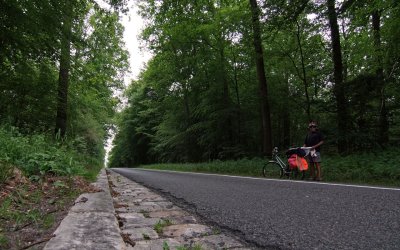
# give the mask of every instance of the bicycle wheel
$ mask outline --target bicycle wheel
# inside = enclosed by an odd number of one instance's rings
[[[282,178],[284,171],[283,170],[277,162],[267,162],[269,163],[265,163],[263,167],[262,173],[264,177],[273,178]]]

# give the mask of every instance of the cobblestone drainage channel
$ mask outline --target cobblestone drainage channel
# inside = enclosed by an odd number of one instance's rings
[[[150,249],[155,250],[175,249],[179,250],[194,249],[198,250],[203,249],[252,249],[247,247],[237,238],[223,234],[217,229],[198,223],[195,217],[161,196],[142,186],[112,171],[107,170],[107,175],[114,206],[122,237],[126,244],[126,249],[131,250],[146,250]]]

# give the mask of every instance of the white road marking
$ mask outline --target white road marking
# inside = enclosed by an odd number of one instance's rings
[[[137,169],[149,171],[155,171],[176,173],[187,174],[200,175],[217,176],[221,176],[233,178],[251,179],[260,180],[270,181],[283,182],[304,183],[304,184],[321,185],[334,186],[349,187],[364,188],[382,190],[387,190],[400,191],[400,188],[379,187],[375,186],[359,185],[348,184],[330,183],[325,182],[305,181],[300,180],[278,179],[271,179],[267,178],[251,177],[241,176],[223,175],[206,173],[188,172],[181,171],[163,170],[148,169],[142,168],[134,168]]]

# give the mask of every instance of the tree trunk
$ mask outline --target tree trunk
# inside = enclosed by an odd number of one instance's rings
[[[349,55],[347,52],[344,56],[343,65],[343,81],[346,82],[347,82],[348,76],[348,67]],[[348,35],[346,34],[345,25],[346,24],[342,23],[342,33],[343,39],[345,43],[344,51],[345,50],[346,52],[346,45],[348,45]]]
[[[63,19],[62,33],[61,42],[61,47],[60,64],[59,73],[58,90],[57,109],[56,122],[55,133],[61,135],[59,136],[64,137],[66,133],[67,123],[68,92],[69,79],[70,63],[70,57],[71,59],[70,51],[72,32],[72,4],[67,4],[66,6],[67,8],[64,14]]]
[[[380,21],[381,15],[379,10],[374,10],[372,14],[372,23],[373,33],[375,52],[375,64],[376,73],[375,71],[378,87],[380,99],[379,122],[378,130],[379,128],[378,135],[378,141],[382,146],[388,143],[389,139],[388,132],[389,128],[388,119],[388,113],[386,107],[384,89],[385,85],[384,80],[384,76],[382,64],[382,53],[380,31]]]
[[[223,38],[221,35],[220,40],[219,52],[220,56],[220,65],[221,65],[220,69],[221,79],[223,86],[223,107],[226,111],[224,112],[226,116],[224,118],[225,128],[226,138],[224,138],[224,144],[230,146],[233,144],[233,132],[232,123],[233,125],[232,118],[232,113],[227,110],[230,110],[231,104],[229,89],[229,82],[227,78],[226,71],[225,63],[224,44]]]
[[[233,54],[233,70],[234,78],[233,78],[235,89],[235,93],[237,106],[236,110],[237,114],[237,133],[238,137],[237,139],[237,143],[240,144],[242,143],[241,134],[241,110],[240,96],[238,80],[238,70],[236,64],[237,62],[235,53],[231,53]]]
[[[342,60],[340,39],[339,28],[337,20],[337,15],[335,9],[335,0],[327,0],[328,10],[328,15],[331,34],[332,52],[332,56],[334,67],[334,94],[336,99],[338,130],[338,149],[339,153],[346,153],[348,150],[347,140],[348,130],[347,123],[348,125],[348,117],[347,102],[345,94],[345,90],[343,80],[343,65]]]
[[[253,35],[255,51],[256,61],[256,66],[259,84],[259,91],[261,102],[262,132],[263,130],[263,155],[270,155],[272,151],[271,125],[270,110],[268,96],[267,80],[266,79],[264,65],[263,53],[261,37],[261,32],[259,20],[259,14],[260,12],[256,0],[250,0],[251,11],[252,13],[252,17]]]
[[[296,21],[297,29],[297,33],[296,34],[298,46],[300,50],[301,60],[303,79],[304,88],[306,99],[306,110],[308,121],[312,120],[311,119],[311,113],[310,108],[311,104],[310,103],[310,99],[308,91],[308,84],[305,66],[305,62],[303,50],[300,38],[300,26],[297,20]]]
[[[290,121],[291,117],[289,110],[290,109],[286,107],[289,107],[288,98],[285,98],[285,107],[282,112],[283,114],[283,145],[284,147],[288,147],[292,146],[291,139]],[[286,96],[289,96],[289,78],[287,73],[285,73],[285,88]]]

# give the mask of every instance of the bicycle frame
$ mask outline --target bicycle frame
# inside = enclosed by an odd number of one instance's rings
[[[287,172],[286,169],[286,163],[284,162],[283,161],[278,155],[278,149],[276,146],[273,151],[272,158],[269,162],[274,162],[278,163],[279,166],[283,169],[285,173]]]
[[[284,161],[279,157],[278,152],[278,148],[276,147],[273,148],[271,160],[268,161],[268,163],[273,163],[278,164],[281,170],[281,173],[285,176],[289,178],[289,179],[293,177],[297,177],[298,173],[299,173],[297,169],[291,169],[288,164],[288,163]],[[302,178],[303,179],[304,177],[304,173],[303,171]],[[292,177],[292,172],[295,175],[293,176]],[[265,177],[264,171],[263,169],[263,173]]]

